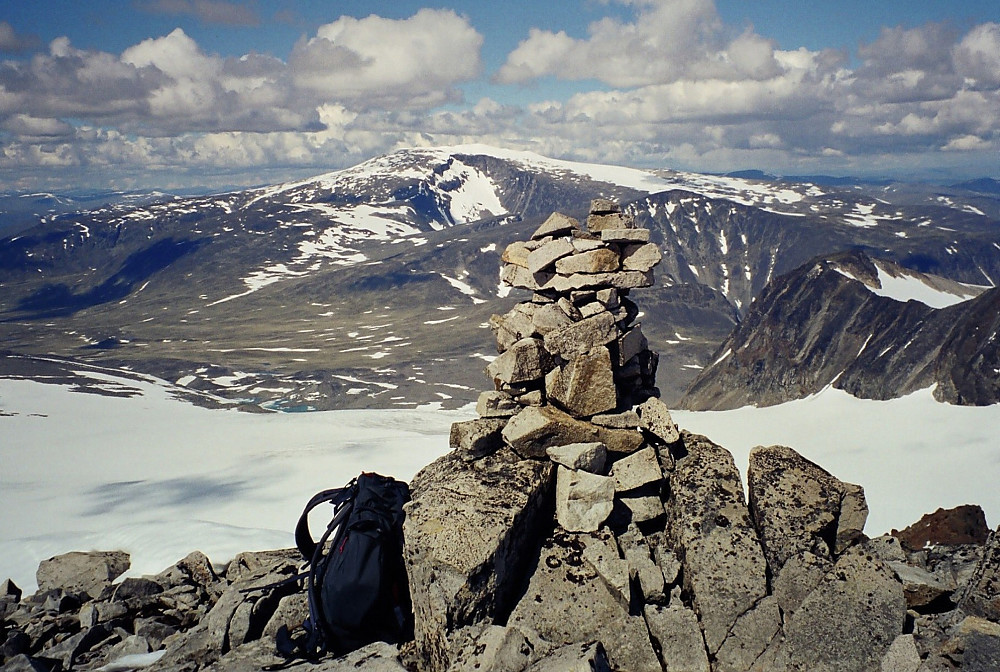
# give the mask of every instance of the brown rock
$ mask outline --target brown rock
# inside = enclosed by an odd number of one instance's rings
[[[530,250],[524,241],[515,241],[508,245],[505,249],[501,256],[501,261],[506,264],[512,264],[527,269],[528,265],[527,258]]]
[[[574,443],[583,443],[602,440],[598,437],[597,428],[588,423],[577,420],[568,414],[551,406],[543,406],[539,407],[529,406],[513,417],[502,431],[503,439],[515,452],[523,457],[546,457],[546,448]]]
[[[628,245],[623,251],[621,263],[621,268],[625,270],[646,271],[650,270],[660,263],[662,256],[661,250],[658,245],[651,243]]]
[[[901,531],[892,530],[891,534],[898,539],[903,546],[911,551],[920,549],[928,545],[985,544],[990,531],[986,523],[984,511],[977,505],[963,505],[950,509],[939,508],[935,512],[924,515],[920,520]]]

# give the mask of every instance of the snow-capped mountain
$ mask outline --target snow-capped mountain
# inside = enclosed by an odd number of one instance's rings
[[[699,410],[736,408],[743,405],[768,406],[815,394],[832,385],[861,398],[890,399],[933,386],[936,399],[953,403],[979,405],[1000,403],[1000,386],[997,371],[1000,366],[1000,289],[977,287],[906,269],[894,263],[853,252],[815,259],[770,283],[732,334],[720,346],[711,365],[698,376],[682,401],[684,407]]]
[[[499,255],[510,241],[524,238],[553,211],[584,215],[591,197],[618,198],[663,247],[666,258],[657,271],[658,286],[638,295],[645,332],[661,355],[659,385],[666,399],[677,399],[769,281],[817,255],[859,247],[908,267],[972,284],[991,285],[1000,275],[1000,202],[963,190],[936,193],[896,190],[881,185],[839,186],[582,164],[482,146],[401,150],[345,170],[282,185],[194,198],[172,198],[149,204],[118,204],[78,213],[45,216],[36,226],[0,241],[0,329],[6,349],[23,354],[47,353],[140,370],[234,398],[292,408],[392,405],[444,399],[458,404],[474,398],[484,379],[469,373],[468,359],[489,360],[494,354],[486,324],[491,313],[504,311],[517,299],[498,283]]]

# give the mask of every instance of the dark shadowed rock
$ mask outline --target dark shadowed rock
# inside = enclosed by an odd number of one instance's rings
[[[943,577],[903,562],[889,562],[888,564],[902,584],[908,608],[916,609],[930,605],[943,596],[949,595],[958,587],[953,579]]]
[[[973,575],[959,604],[959,608],[968,615],[981,617],[994,622],[1000,622],[1000,528],[990,534],[983,551],[983,555]]]
[[[406,509],[404,553],[415,617],[415,640],[423,665],[428,669],[445,669],[449,663],[449,634],[459,627],[488,619],[502,619],[510,610],[520,578],[536,552],[540,530],[551,522],[551,462],[520,459],[505,449],[468,465],[452,453],[443,457],[419,471],[410,484],[412,498]]]

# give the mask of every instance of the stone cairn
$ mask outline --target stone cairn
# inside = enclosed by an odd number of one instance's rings
[[[649,242],[649,230],[634,227],[631,219],[625,219],[615,201],[594,199],[584,230],[576,219],[555,212],[526,242],[514,242],[503,251],[501,279],[511,286],[533,291],[532,300],[520,303],[505,315],[491,318],[499,355],[486,370],[498,390],[482,396],[478,409],[482,417],[510,416],[521,406],[555,405],[576,418],[598,417],[597,424],[615,422],[599,415],[630,407],[633,401],[659,395],[655,388],[657,355],[649,350],[639,324],[634,322],[640,311],[628,297],[630,289],[653,285],[653,267],[661,261],[660,247]]]

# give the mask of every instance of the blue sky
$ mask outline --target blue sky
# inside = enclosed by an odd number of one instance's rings
[[[702,171],[757,168],[780,174],[821,173],[945,180],[1000,175],[1000,4],[994,0],[793,2],[784,0],[589,0],[558,2],[445,0],[437,4],[414,1],[168,0],[44,1],[0,0],[0,191],[218,187],[269,183],[343,167],[400,147],[480,142],[570,159]]]

